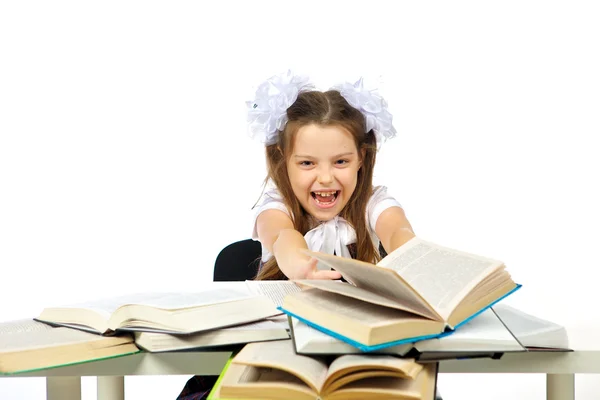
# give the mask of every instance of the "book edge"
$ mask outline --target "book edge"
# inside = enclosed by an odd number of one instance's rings
[[[305,319],[281,307],[277,308],[287,315],[292,316],[303,322],[311,327],[331,336],[337,339],[345,342],[365,352],[370,352],[387,348],[393,346],[409,343],[413,343],[418,341],[423,340],[441,337],[444,332],[438,334],[418,336],[380,344],[376,345],[367,345],[356,341]]]

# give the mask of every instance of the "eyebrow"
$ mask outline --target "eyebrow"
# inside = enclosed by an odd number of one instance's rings
[[[334,156],[331,158],[337,158],[354,155],[356,153],[352,152],[345,152],[347,153],[342,153]],[[293,156],[297,158],[305,158],[314,159],[315,157],[308,155],[299,155],[297,154]]]

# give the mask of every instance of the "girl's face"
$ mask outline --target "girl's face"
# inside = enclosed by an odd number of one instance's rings
[[[296,134],[292,153],[287,162],[288,175],[293,191],[303,208],[316,219],[322,221],[330,220],[339,214],[348,202],[356,188],[358,172],[361,166],[361,161],[358,151],[351,133],[341,127],[331,126],[323,126],[312,124],[300,128]]]

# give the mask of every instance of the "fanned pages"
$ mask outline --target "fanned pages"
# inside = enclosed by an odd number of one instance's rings
[[[224,370],[215,390],[218,395],[211,398],[233,399],[263,399],[267,398],[314,399],[361,399],[370,398],[403,399],[432,399],[435,388],[436,376],[436,363],[424,366],[409,359],[385,355],[347,355],[338,357],[328,364],[321,360],[296,354],[290,341],[249,343],[232,359],[228,367]]]
[[[273,302],[266,296],[252,294],[245,285],[238,288],[221,287],[194,293],[144,293],[99,300],[80,304],[45,308],[36,319],[53,324],[72,327],[102,334],[111,334],[119,330],[163,332],[177,334],[186,334],[261,320],[280,313]]]
[[[381,306],[338,294],[311,288],[287,297],[284,303],[284,311],[290,315],[296,317],[314,328],[345,341],[365,351],[378,350],[381,343],[385,347],[394,346],[413,341],[415,337],[425,339],[437,336],[444,328],[443,322],[432,320],[400,310]]]
[[[310,256],[340,272],[348,283],[318,280],[296,280],[300,286],[313,289],[287,295],[281,308],[286,314],[296,317],[315,328],[358,346],[367,351],[383,347],[433,338],[453,330],[519,288],[500,261],[448,248],[418,238],[414,238],[385,257],[376,265],[356,260],[318,252],[306,251]],[[337,318],[332,314],[346,310],[343,318]]]
[[[505,304],[499,304],[494,306],[494,310],[498,316],[517,339],[530,351],[540,350],[544,351],[555,350],[570,350],[567,331],[565,327],[550,321],[542,319]]]
[[[246,280],[246,285],[252,294],[267,296],[277,307],[281,306],[286,295],[300,291],[301,289],[297,284],[291,281],[283,280],[268,280],[260,281]]]
[[[162,333],[148,332],[135,332],[135,341],[138,346],[143,349],[150,352],[159,352],[220,346],[236,344],[243,344],[253,342],[275,340],[289,339],[289,334],[286,325],[267,319],[256,322],[211,330],[188,335],[174,335]]]

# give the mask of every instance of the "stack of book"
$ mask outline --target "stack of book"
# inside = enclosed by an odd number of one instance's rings
[[[389,254],[375,265],[357,260],[310,251],[306,252],[320,262],[340,272],[346,282],[318,280],[302,280],[294,281],[307,289],[286,296],[281,309],[285,313],[320,331],[368,352],[409,343],[450,335],[496,303],[521,287],[513,280],[501,261],[447,248],[418,238],[414,238]]]
[[[565,327],[550,321],[544,320],[507,305],[497,304],[469,321],[458,330],[450,335],[411,343],[406,343],[373,351],[372,354],[392,354],[405,357],[410,357],[420,362],[429,362],[453,359],[478,358],[482,357],[498,359],[506,353],[531,351],[572,351],[569,347],[569,340]],[[365,354],[362,350],[312,327],[291,316],[291,336],[297,353],[305,355],[356,354]]]
[[[183,350],[249,343],[257,341],[290,339],[288,319],[277,309],[285,295],[301,289],[292,282],[247,282],[216,283],[207,290],[194,293],[142,293],[63,306],[47,307],[34,319],[8,322],[0,325],[0,374],[11,374],[135,353],[141,350],[156,352]]]
[[[415,238],[387,256],[377,265],[316,252],[306,251],[309,255],[341,273],[344,281],[304,280],[294,281],[304,289],[286,295],[280,308],[288,317],[292,337],[290,341],[251,343],[230,359],[209,399],[262,399],[267,398],[328,399],[375,398],[398,399],[435,399],[438,360],[480,357],[498,358],[508,352],[520,352],[539,347],[567,350],[568,342],[564,328],[497,302],[520,288],[512,279],[502,262],[447,248]]]
[[[296,352],[305,355],[376,353],[411,357],[421,362],[438,361],[446,359],[483,357],[500,358],[505,352],[542,351],[570,351],[565,328],[498,302],[522,287],[515,283],[501,261],[449,248],[414,237],[375,265],[356,260],[308,251],[311,256],[341,273],[344,281],[295,280],[304,290],[286,296],[280,309],[289,317],[292,337]]]
[[[344,281],[313,280],[232,282],[195,293],[144,293],[65,306],[45,308],[35,319],[0,324],[0,374],[9,374],[130,354],[140,351],[157,352],[198,349],[232,345],[241,350],[230,358],[211,394],[211,399],[232,398],[258,399],[269,398],[325,399],[378,398],[401,399],[433,399],[435,395],[438,361],[455,358],[488,357],[497,358],[507,352],[532,351],[569,351],[567,333],[562,326],[538,318],[498,302],[520,288],[500,261],[451,249],[415,237],[375,265],[351,259],[308,251],[311,256],[341,273]]]

